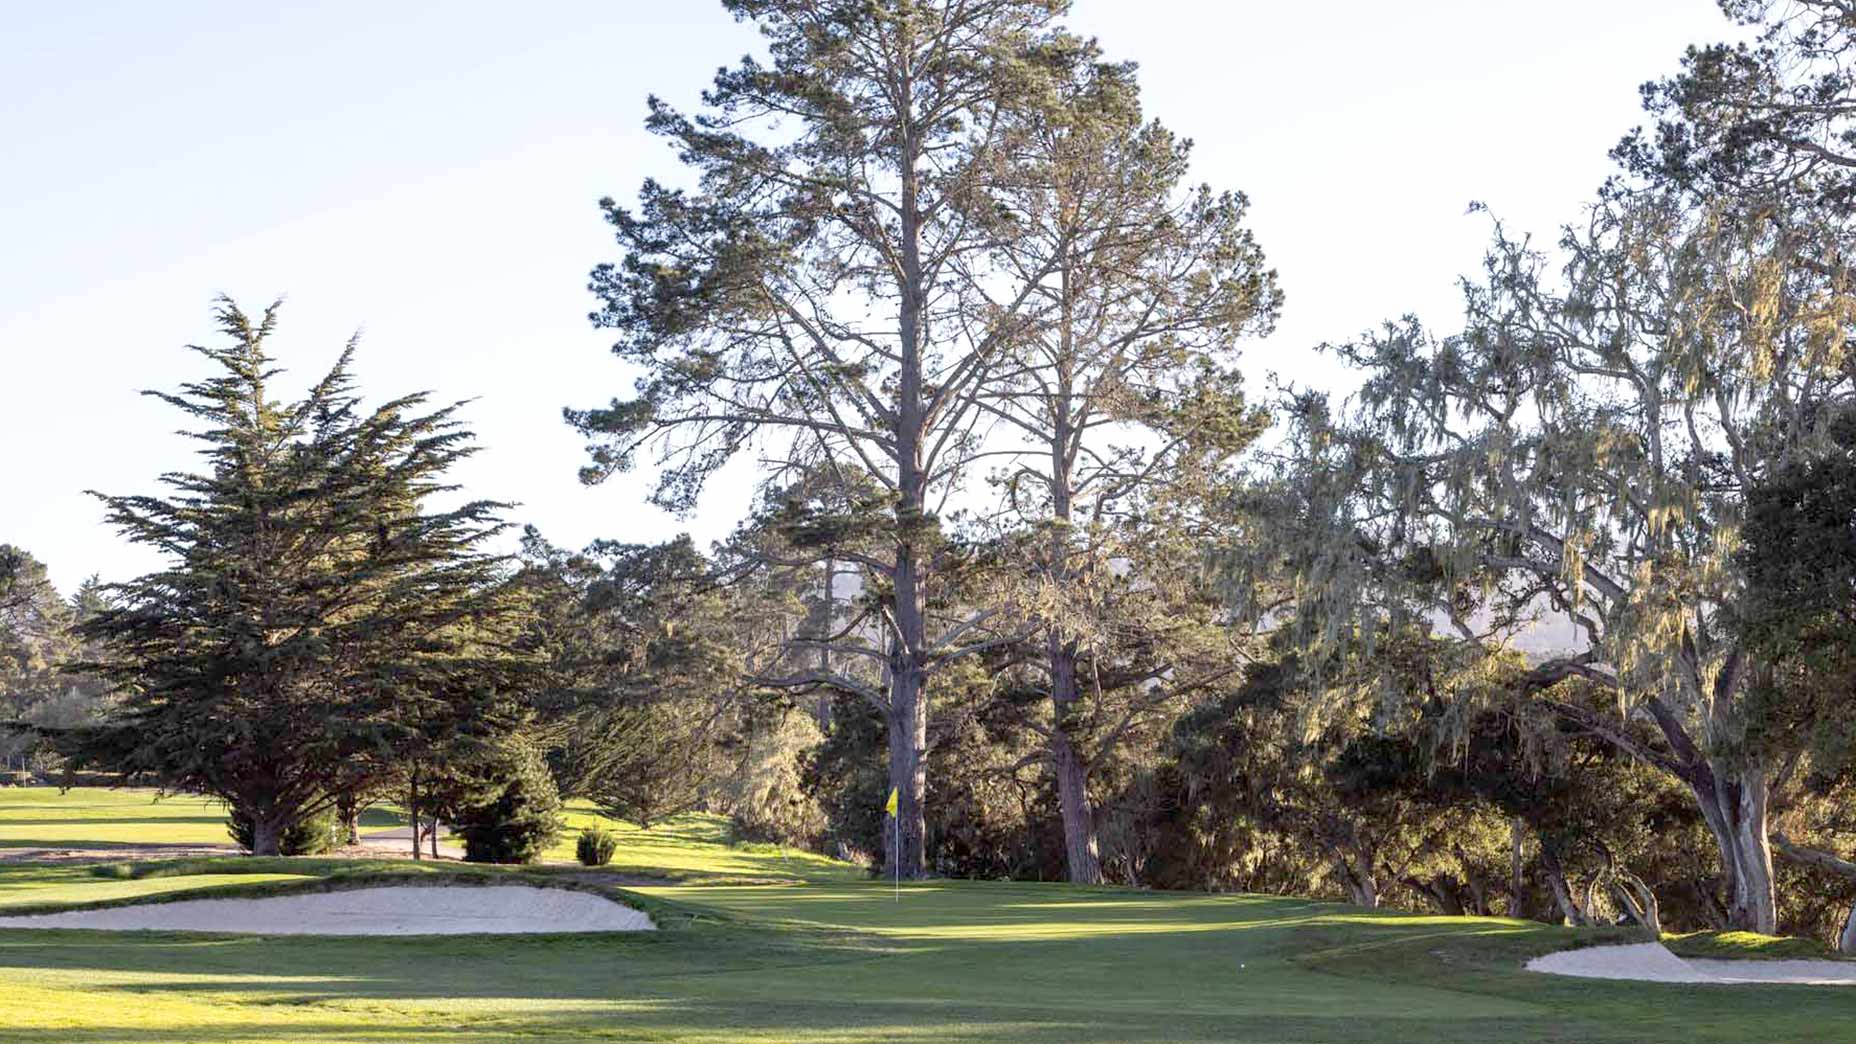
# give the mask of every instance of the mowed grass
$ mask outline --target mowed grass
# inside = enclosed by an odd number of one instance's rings
[[[148,788],[105,789],[101,788],[0,787],[0,849],[120,849],[129,857],[135,846],[229,845],[226,808],[217,799],[183,794],[162,795]],[[566,829],[545,858],[551,862],[572,863],[579,830],[597,824],[617,834],[621,844],[608,871],[677,879],[802,880],[854,880],[863,876],[860,869],[802,850],[764,844],[727,845],[725,819],[700,813],[678,816],[647,829],[601,816],[586,802],[569,803],[563,818]],[[361,831],[388,829],[406,824],[404,813],[390,804],[368,809],[362,816]]]
[[[789,861],[785,884],[728,883],[723,876],[764,865],[760,849],[734,850],[691,823],[639,841],[622,870],[698,880],[635,890],[663,927],[656,933],[575,937],[275,938],[172,934],[0,931],[0,1041],[586,1041],[1510,1041],[1856,1040],[1856,991],[1801,987],[1684,986],[1594,982],[1522,972],[1526,957],[1610,936],[1493,919],[1410,916],[1295,900],[976,882],[930,882],[893,890],[828,861],[815,873]],[[187,881],[171,897],[234,875],[299,871],[279,881],[240,881],[241,892],[298,888],[306,878],[386,872],[383,864],[225,858],[135,868],[12,867],[2,879],[34,903],[101,901],[99,885]],[[490,871],[503,879],[549,882],[573,871]],[[649,867],[645,852],[658,852],[672,865]],[[131,881],[106,875],[165,873]]]
[[[74,788],[66,792],[50,787],[0,787],[0,849],[41,848],[113,848],[138,845],[229,845],[226,810],[219,800],[192,795],[161,795],[149,789]]]

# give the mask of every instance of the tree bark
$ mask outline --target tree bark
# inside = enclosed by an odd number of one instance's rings
[[[1574,898],[1564,872],[1564,868],[1552,843],[1543,835],[1540,839],[1540,857],[1543,874],[1546,878],[1565,922],[1575,927],[1589,926],[1589,919]]]
[[[254,814],[252,818],[253,833],[252,856],[280,856],[280,844],[283,827],[283,817],[276,815],[260,815]]]
[[[414,861],[421,860],[418,774],[416,763],[409,776],[408,809],[411,828],[411,856]]]
[[[351,792],[338,798],[337,809],[345,847],[359,845],[358,825],[359,804]]]
[[[1077,747],[1071,719],[1080,696],[1077,643],[1053,627],[1046,640],[1052,712],[1051,731],[1047,744],[1057,784],[1069,882],[1081,884],[1101,884],[1103,879],[1095,819],[1087,794],[1089,765]],[[1052,528],[1045,567],[1048,579],[1066,587],[1071,579],[1069,540],[1075,512],[1075,462],[1079,438],[1074,412],[1074,319],[1070,265],[1060,265],[1062,284],[1059,336],[1061,340],[1050,404],[1049,459]]]
[[[1510,830],[1511,834],[1510,899],[1507,915],[1514,918],[1526,917],[1527,904],[1526,851],[1526,823],[1520,816],[1511,818]]]
[[[822,596],[824,604],[821,634],[829,634],[836,630],[838,618],[835,594],[835,579],[837,575],[837,561],[828,557],[825,563]],[[813,711],[814,721],[821,734],[829,734],[832,726],[833,708],[830,691],[822,691],[814,698]],[[831,652],[828,646],[821,644],[818,650],[820,671],[828,673],[831,669]]]
[[[1615,870],[1610,877],[1610,884],[1616,902],[1630,920],[1644,930],[1650,940],[1659,941],[1662,934],[1660,918],[1660,904],[1651,888],[1633,874]]]
[[[1414,877],[1401,878],[1403,884],[1427,898],[1444,916],[1462,916],[1467,912],[1461,896],[1462,886],[1449,874],[1440,874],[1427,880]]]
[[[925,818],[922,796],[925,789],[926,705],[920,670],[899,669],[895,672],[891,685],[891,709],[888,725],[889,781],[898,798],[896,821],[889,825],[884,841],[888,870],[903,879],[919,879],[925,872],[924,848]]]
[[[1345,853],[1337,853],[1333,859],[1336,870],[1348,892],[1349,900],[1353,905],[1369,908],[1378,908],[1379,898],[1376,880],[1371,869],[1370,860],[1364,861],[1362,866],[1356,867]]]
[[[1729,924],[1732,928],[1769,935],[1776,933],[1776,897],[1768,819],[1769,786],[1762,766],[1738,768],[1715,763],[1698,779],[1690,781],[1690,788],[1717,843],[1723,874],[1729,884]]]
[[[888,747],[890,783],[898,796],[897,821],[886,840],[893,873],[912,880],[924,873],[925,811],[923,807],[927,711],[925,660],[928,652],[922,570],[917,547],[927,520],[925,497],[928,481],[923,461],[927,414],[923,373],[926,332],[922,315],[926,288],[921,259],[918,154],[914,127],[905,117],[897,141],[900,176],[900,206],[899,355],[894,457],[896,464],[896,551],[894,563],[894,648],[890,670]]]
[[[1052,693],[1054,713],[1049,744],[1053,771],[1056,778],[1065,843],[1068,881],[1080,884],[1101,884],[1103,879],[1094,814],[1087,795],[1088,766],[1074,744],[1066,721],[1078,698],[1076,649],[1057,634],[1049,638]]]

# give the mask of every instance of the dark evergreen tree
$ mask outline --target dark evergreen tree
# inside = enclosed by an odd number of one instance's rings
[[[496,863],[535,863],[561,834],[560,798],[541,752],[532,743],[516,742],[504,746],[503,756],[481,766],[485,778],[474,796],[460,803],[453,814],[455,827],[464,841],[466,861]]]
[[[1752,742],[1762,747],[1799,751],[1808,791],[1815,799],[1834,798],[1829,824],[1841,830],[1821,831],[1825,818],[1794,815],[1774,837],[1775,852],[1800,866],[1832,877],[1812,884],[1811,892],[1856,896],[1856,863],[1833,849],[1837,835],[1849,833],[1848,795],[1856,788],[1856,629],[1856,415],[1839,410],[1828,424],[1831,436],[1826,446],[1788,461],[1750,494],[1743,543],[1738,558],[1747,576],[1747,604],[1739,624],[1750,645],[1771,667],[1759,677],[1755,695],[1761,710]],[[1843,916],[1834,937],[1840,950],[1856,954],[1856,903]]]
[[[422,393],[365,408],[349,374],[355,344],[296,402],[279,401],[272,388],[278,372],[265,346],[278,320],[275,304],[255,321],[223,298],[216,314],[226,344],[193,348],[216,367],[214,375],[156,396],[187,415],[205,467],[163,475],[167,495],[104,496],[110,522],[129,540],[158,550],[166,560],[154,573],[105,588],[110,604],[83,625],[82,634],[101,644],[101,655],[86,668],[111,682],[120,700],[103,724],[67,736],[69,748],[89,763],[221,797],[251,826],[253,853],[276,854],[288,829],[392,771],[408,754],[464,720],[479,730],[500,728],[497,716],[483,713],[518,688],[522,660],[507,647],[519,610],[501,582],[501,561],[480,548],[500,527],[497,504],[477,500],[437,511],[430,501],[448,491],[446,472],[474,450],[453,406],[428,410]]]

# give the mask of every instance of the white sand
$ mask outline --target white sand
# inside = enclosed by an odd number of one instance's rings
[[[1731,960],[1709,959],[1683,960],[1658,943],[1590,947],[1551,954],[1529,961],[1525,967],[1531,971],[1579,977],[1682,983],[1783,983],[1817,985],[1856,985],[1856,963],[1821,960]]]
[[[1624,945],[1595,946],[1556,953],[1533,959],[1526,964],[1527,970],[1568,976],[1665,982],[1713,982],[1715,978],[1693,968],[1658,942]]]
[[[199,899],[0,918],[0,928],[44,928],[252,933],[271,935],[418,935],[612,932],[654,929],[648,914],[594,894],[563,889],[497,885],[493,886],[391,886],[251,899]]]

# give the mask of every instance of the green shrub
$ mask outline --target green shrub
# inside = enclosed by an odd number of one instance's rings
[[[579,862],[587,867],[608,865],[616,853],[619,838],[613,833],[600,826],[592,826],[582,830],[576,842],[576,855]]]
[[[535,863],[561,833],[560,798],[553,778],[540,754],[526,744],[511,752],[503,783],[491,791],[495,796],[485,804],[458,809],[454,829],[463,838],[466,861],[485,863]]]
[[[335,811],[331,806],[284,829],[279,842],[280,854],[287,856],[318,855],[336,848],[335,840],[338,823]],[[249,853],[253,846],[253,824],[249,815],[235,807],[228,818],[228,828],[232,837],[241,848]]]

